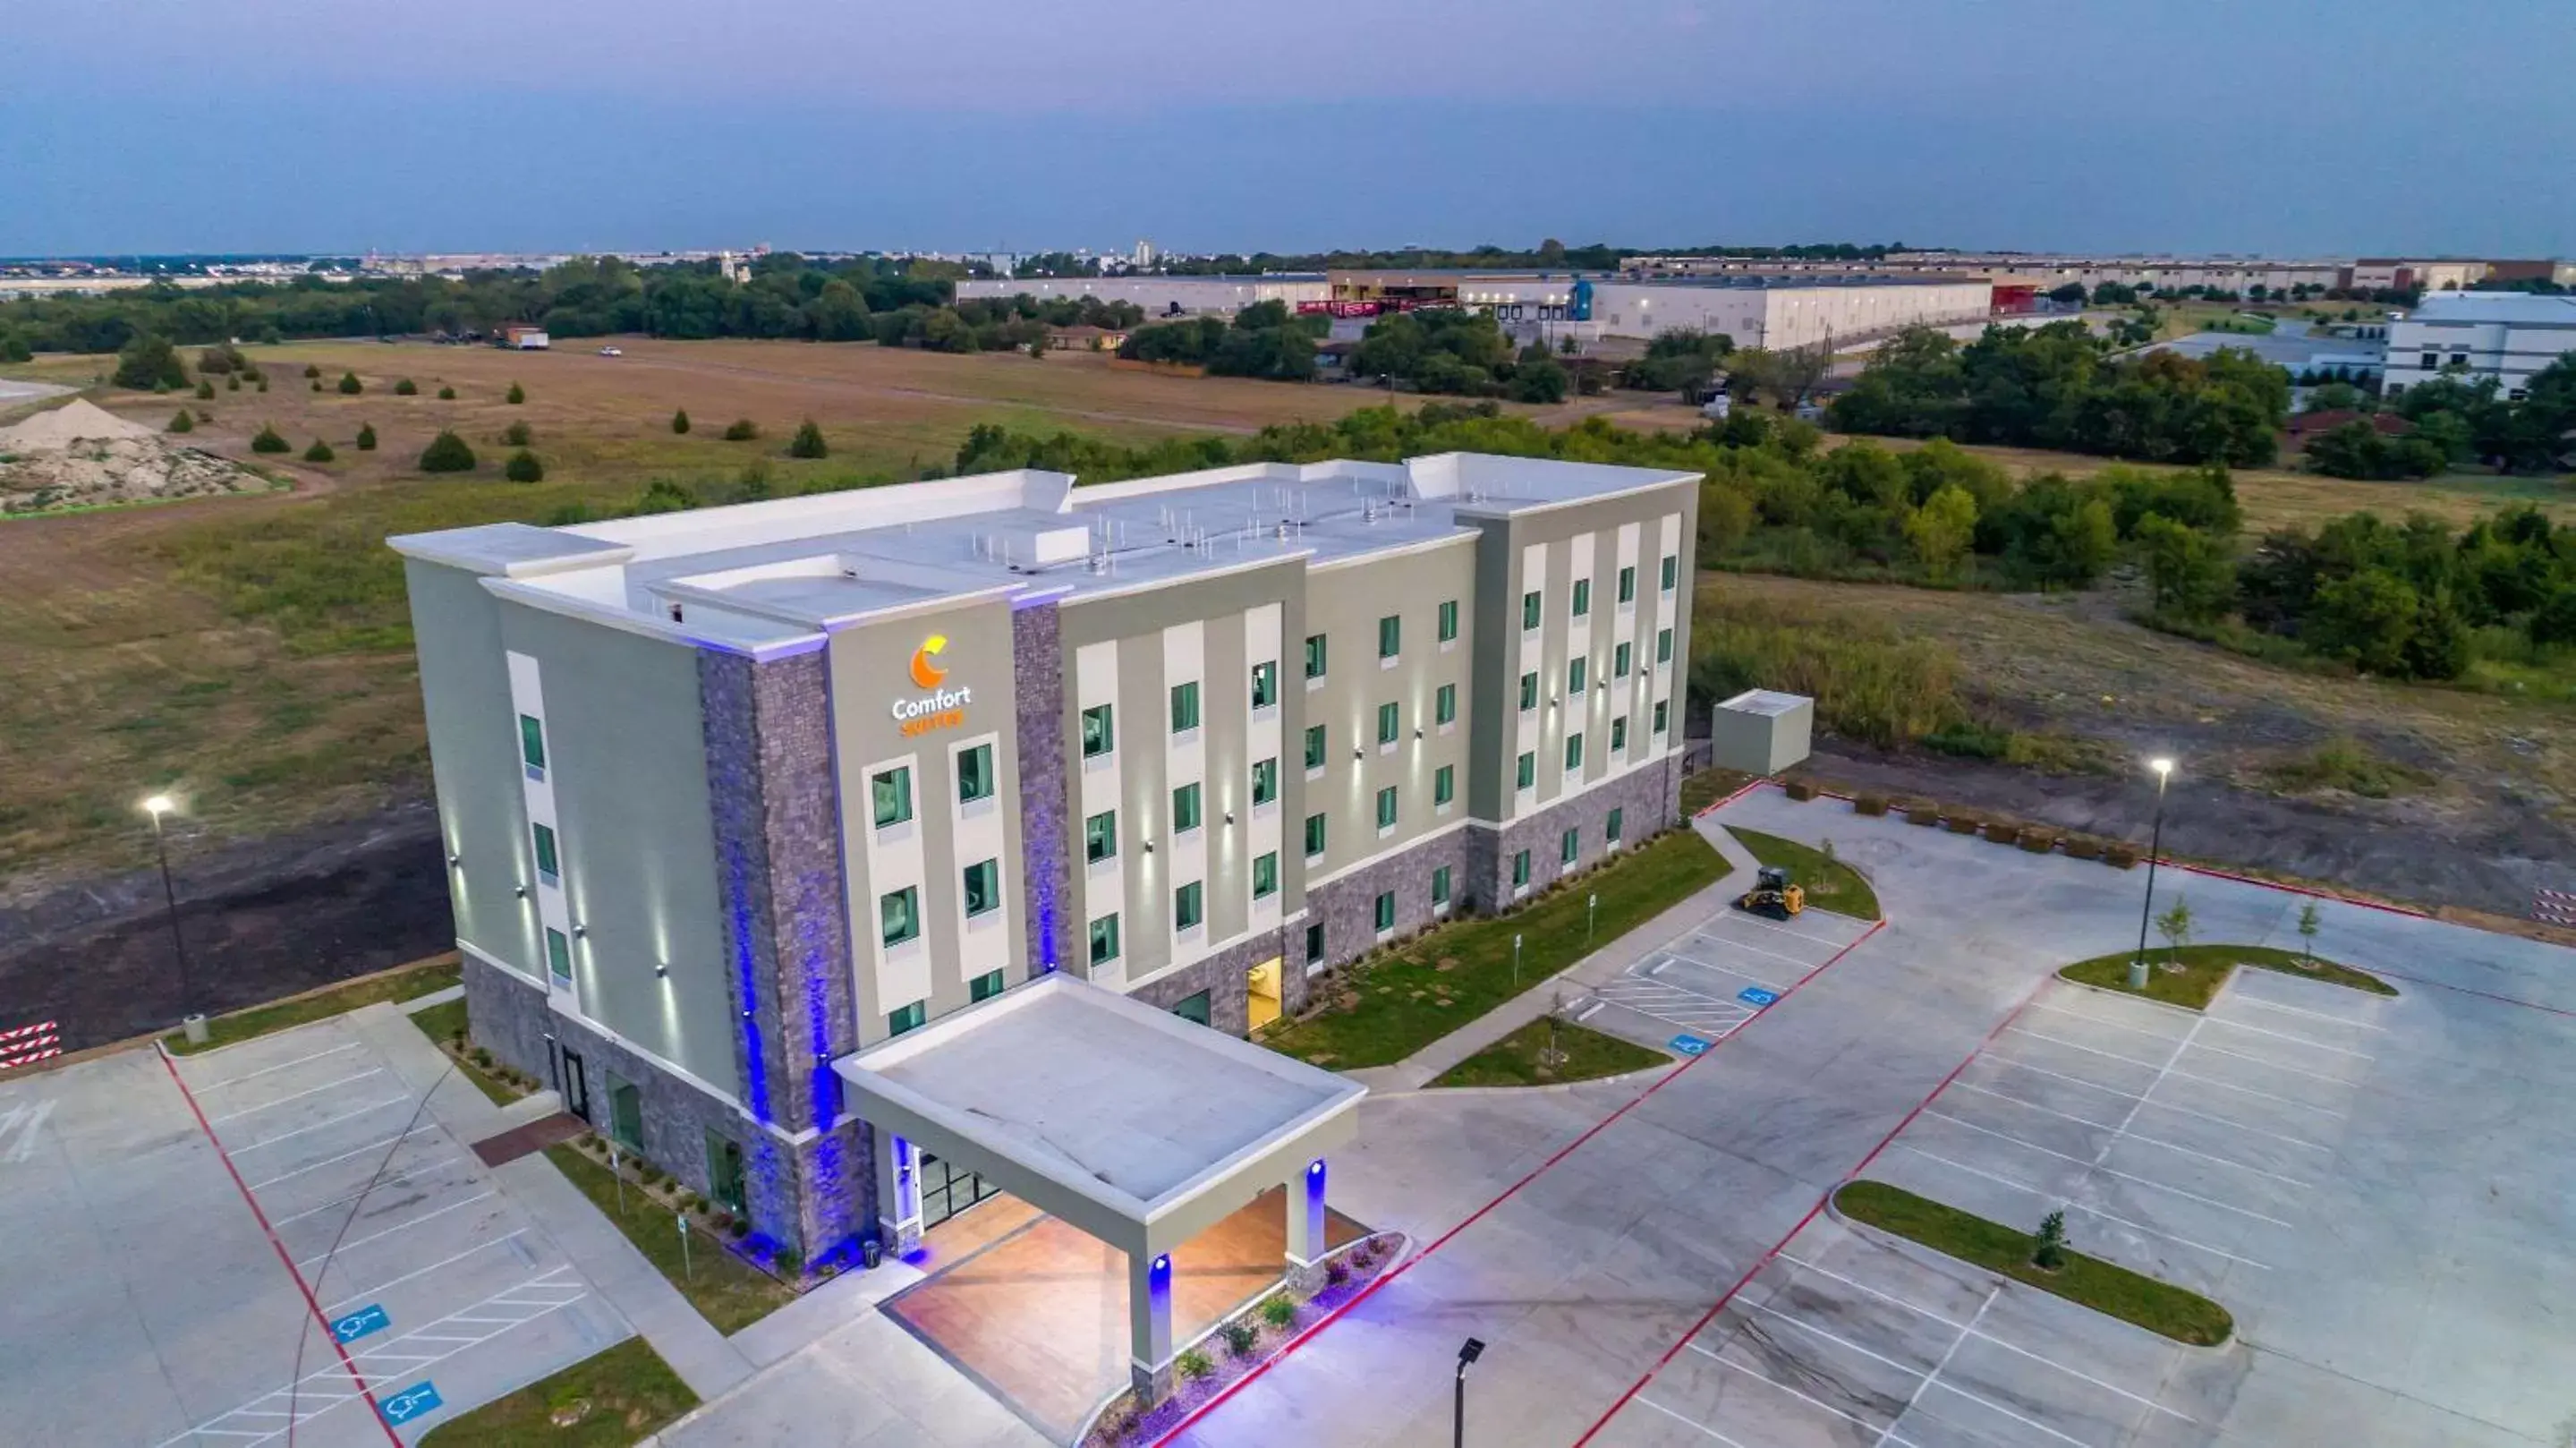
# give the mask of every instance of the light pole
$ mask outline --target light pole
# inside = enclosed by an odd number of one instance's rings
[[[2138,948],[2129,970],[2130,989],[2144,991],[2148,983],[2147,939],[2152,910],[2153,889],[2160,850],[2161,823],[2167,784],[2175,763],[2171,758],[2159,757],[2149,762],[2157,777],[2158,785],[2149,857],[2149,863]]]
[[[1513,992],[1517,994],[1520,982],[1520,971],[1523,937],[1521,933],[1516,932],[1513,937]]]
[[[167,857],[163,816],[175,809],[175,802],[166,794],[155,794],[142,801],[142,807],[152,819],[158,864],[164,889],[167,918],[173,946],[178,978],[180,1003],[183,1020],[193,1014],[188,966],[175,901],[175,891]]]
[[[1465,1341],[1459,1353],[1456,1372],[1453,1421],[1453,1448],[1464,1448],[1464,1385],[1469,1367],[1477,1361],[1486,1346],[1481,1340],[1471,1337]]]

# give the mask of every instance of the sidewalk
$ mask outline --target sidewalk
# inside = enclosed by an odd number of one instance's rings
[[[1738,876],[1757,867],[1754,857],[1708,816],[1687,821],[1727,862],[1730,873],[1550,978],[1540,981],[1499,1006],[1394,1065],[1353,1070],[1344,1074],[1380,1095],[1417,1091],[1448,1069],[1550,1012],[1560,991],[1571,997],[1608,981],[1721,912],[1741,889]]]

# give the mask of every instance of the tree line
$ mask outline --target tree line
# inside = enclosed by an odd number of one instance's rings
[[[2316,434],[2304,449],[2310,471],[2346,478],[2380,480],[2429,477],[2463,463],[2480,463],[2505,473],[2548,473],[2561,470],[2568,457],[2571,433],[2576,433],[2576,357],[2561,357],[2530,378],[2515,398],[2492,377],[2440,376],[2383,399],[2349,383],[2327,383],[2316,388],[2309,397],[2309,411],[2353,411],[2364,415]],[[2369,414],[2390,412],[2408,425],[2402,433],[2383,432],[2369,420]]]
[[[1300,382],[1314,379],[1316,342],[1330,330],[1328,316],[1294,314],[1283,301],[1266,300],[1241,309],[1231,319],[1203,316],[1141,327],[1131,332],[1119,348],[1119,356],[1131,360],[1201,366],[1211,374]]]

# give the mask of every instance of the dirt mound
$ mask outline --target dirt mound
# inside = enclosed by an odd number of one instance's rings
[[[0,514],[20,515],[69,509],[268,490],[269,481],[226,460],[172,443],[148,426],[117,416],[78,398],[62,408],[41,413],[0,432]]]

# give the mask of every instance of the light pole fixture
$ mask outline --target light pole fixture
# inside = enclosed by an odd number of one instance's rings
[[[1467,1338],[1459,1351],[1455,1380],[1453,1423],[1453,1448],[1464,1448],[1464,1385],[1468,1370],[1480,1357],[1486,1345],[1479,1338]]]
[[[175,901],[175,891],[167,856],[163,817],[175,811],[176,805],[169,795],[156,793],[142,801],[141,806],[152,820],[157,861],[164,889],[167,918],[175,959],[182,1018],[192,1014],[192,992],[187,959]]]
[[[2138,947],[2128,972],[2128,984],[2132,990],[2144,991],[2147,987],[2149,978],[2147,941],[2152,912],[2153,891],[2160,852],[2161,824],[2167,784],[2175,763],[2170,757],[2157,757],[2149,762],[2157,778],[2157,792],[2146,883]]]

